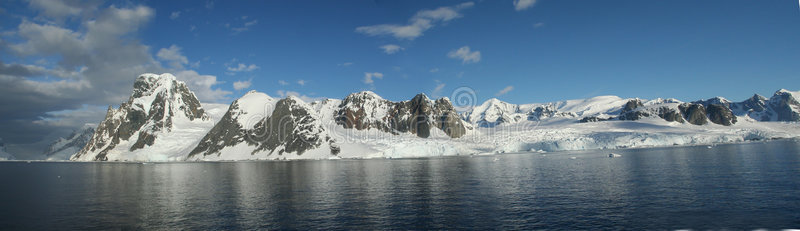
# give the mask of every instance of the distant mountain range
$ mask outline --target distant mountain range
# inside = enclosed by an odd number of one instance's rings
[[[614,96],[605,96],[540,104],[511,104],[493,98],[459,114],[448,98],[430,99],[424,94],[419,94],[406,101],[392,102],[368,91],[353,93],[340,100],[334,99],[306,102],[296,97],[274,98],[260,92],[250,91],[227,107],[206,110],[186,84],[169,74],[144,74],[135,79],[132,96],[117,109],[109,107],[106,118],[98,124],[96,130],[89,126],[55,142],[46,153],[55,160],[71,154],[71,160],[88,161],[150,161],[355,158],[457,155],[512,151],[546,151],[644,146],[679,145],[797,137],[800,129],[796,123],[762,123],[768,122],[800,122],[799,93],[781,89],[768,99],[758,95],[741,102],[733,102],[720,97],[691,102],[683,102],[673,99],[624,99]]]
[[[15,160],[16,158],[11,154],[7,152],[5,145],[2,139],[0,139],[0,160]]]

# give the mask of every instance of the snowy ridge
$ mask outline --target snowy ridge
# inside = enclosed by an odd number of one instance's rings
[[[86,124],[82,127],[74,131],[66,137],[59,138],[50,145],[45,152],[46,160],[67,160],[79,151],[88,143],[95,131],[96,125],[94,124]]]

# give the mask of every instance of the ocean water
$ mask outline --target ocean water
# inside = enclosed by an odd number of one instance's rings
[[[772,141],[768,142],[707,146],[614,150],[623,157],[607,158],[609,151],[507,154],[494,156],[471,156],[431,158],[269,162],[158,163],[50,163],[0,162],[0,230],[77,229],[177,229],[200,230],[235,229],[585,229],[711,229],[800,228],[800,141]]]

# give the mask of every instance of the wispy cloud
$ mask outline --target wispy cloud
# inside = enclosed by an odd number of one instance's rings
[[[495,96],[498,97],[506,94],[514,89],[514,87],[509,85],[509,86],[506,87],[496,93]]]
[[[276,93],[279,97],[286,97],[291,96],[299,98],[303,101],[306,102],[311,102],[321,100],[321,99],[325,99],[325,97],[315,97],[299,93],[300,92],[293,91],[277,90]],[[313,95],[313,93],[310,94]]]
[[[514,0],[513,3],[514,7],[516,11],[520,11],[525,10],[533,6],[536,2],[536,0]]]
[[[540,28],[545,26],[545,23],[543,22],[540,22],[536,23],[532,26],[535,28]]]
[[[248,81],[236,81],[233,83],[233,87],[235,90],[239,90],[246,89],[250,87],[252,83],[251,84],[251,80],[246,80]]]
[[[250,28],[258,23],[258,20],[253,20],[251,21],[245,22],[242,26],[238,27],[234,27],[230,29],[233,31],[235,32],[233,33],[240,33],[246,31],[248,31]],[[228,26],[229,26],[229,24],[225,24]]]
[[[227,67],[227,70],[233,72],[248,72],[253,71],[260,68],[260,67],[254,64],[247,65],[242,63],[239,63],[238,65],[231,67]]]
[[[370,84],[370,85],[374,84],[374,78],[378,79],[382,79],[384,75],[383,74],[378,72],[374,72],[370,73],[371,72],[365,72],[365,73],[363,81],[366,84]]]
[[[337,64],[337,66],[343,66],[345,67],[350,66],[354,64],[353,62],[347,62],[343,63]]]
[[[301,80],[303,79],[299,80],[298,79],[297,84],[298,84],[302,86],[303,86],[308,82],[305,80]]]
[[[447,84],[441,83],[441,82],[437,80],[436,82],[437,84],[433,91],[431,92],[431,96],[434,98],[439,98],[441,94],[442,91],[446,85]]]
[[[404,48],[394,44],[388,44],[383,46],[379,47],[382,49],[383,49],[384,53],[389,54],[394,54],[400,51],[406,49]]]
[[[183,65],[188,64],[188,59],[181,54],[181,48],[173,44],[168,48],[163,48],[158,51],[156,55],[158,58],[164,61],[168,61],[171,66],[175,68],[183,69]]]
[[[285,86],[290,84],[289,83],[283,80],[279,80],[279,82],[278,80],[279,85]]]
[[[448,53],[448,57],[455,59],[461,59],[463,64],[472,63],[476,63],[480,61],[481,59],[481,55],[480,51],[471,51],[470,47],[468,46],[464,46],[456,50],[451,51]]]
[[[174,20],[180,17],[181,13],[180,11],[174,11],[176,12],[172,12],[169,17],[170,19]]]
[[[357,27],[355,31],[361,33],[371,36],[383,36],[387,35],[395,37],[397,39],[405,39],[412,40],[423,35],[424,32],[432,28],[438,24],[443,23],[462,17],[460,11],[474,6],[474,2],[466,2],[454,6],[440,7],[434,10],[427,9],[419,11],[409,19],[407,24],[383,24]]]
[[[429,72],[434,73],[439,72],[439,68],[432,68],[434,69],[430,69]]]

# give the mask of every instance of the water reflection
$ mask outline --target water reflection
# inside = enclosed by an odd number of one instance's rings
[[[507,229],[560,228],[575,229],[598,228],[616,229],[631,228],[783,228],[800,226],[800,215],[793,212],[800,208],[800,146],[797,142],[771,142],[735,145],[620,150],[621,158],[606,158],[607,152],[594,151],[547,154],[510,154],[498,156],[458,157],[422,159],[261,162],[139,164],[125,163],[0,163],[0,170],[5,186],[0,189],[0,229],[185,229],[196,230],[219,229],[380,229],[390,227],[406,229]]]

